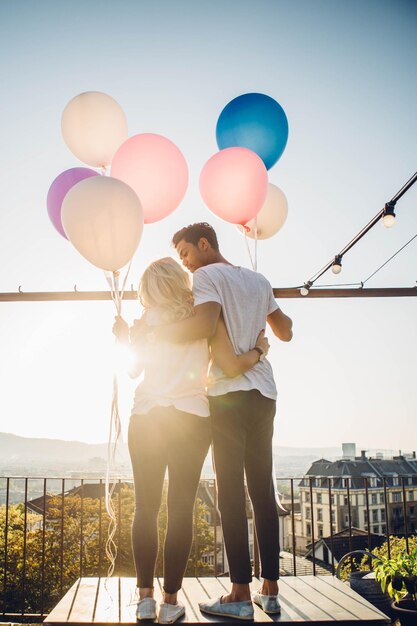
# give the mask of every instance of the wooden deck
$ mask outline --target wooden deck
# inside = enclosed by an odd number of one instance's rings
[[[331,576],[289,576],[280,578],[280,600],[282,607],[282,614],[273,618],[264,613],[259,607],[255,606],[255,622],[268,623],[291,624],[295,623],[355,625],[359,623],[373,625],[391,624],[389,618],[335,577]],[[51,626],[66,624],[79,625],[94,624],[98,626],[111,624],[137,625],[135,613],[137,599],[135,578],[80,578],[45,619],[44,623]],[[229,578],[185,578],[178,598],[186,606],[186,615],[177,623],[198,624],[212,622],[216,624],[231,624],[237,620],[210,617],[200,613],[198,602],[226,594],[229,589]],[[162,579],[155,579],[156,600],[161,600]],[[255,578],[252,584],[253,590],[259,589],[260,582]]]

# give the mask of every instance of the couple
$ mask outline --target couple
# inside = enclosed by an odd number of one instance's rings
[[[265,358],[269,345],[263,330],[267,321],[275,335],[285,342],[292,339],[292,322],[276,304],[270,284],[261,274],[228,263],[220,253],[215,230],[205,222],[182,228],[172,239],[183,265],[193,274],[193,286],[191,291],[188,275],[172,258],[164,258],[151,264],[144,273],[137,291],[145,313],[130,329],[122,318],[117,318],[113,333],[134,348],[136,360],[130,375],[137,376],[144,370],[144,379],[136,390],[128,437],[135,487],[135,513],[132,528],[132,542],[139,592],[137,619],[156,619],[156,603],[153,597],[154,568],[158,549],[157,520],[166,468],[169,476],[168,499],[168,526],[164,549],[164,595],[158,616],[159,623],[173,623],[186,612],[177,600],[192,543],[192,513],[202,465],[212,441],[218,489],[218,499],[232,586],[229,595],[200,604],[200,610],[207,614],[253,620],[252,600],[269,613],[280,613],[278,598],[279,556],[278,518],[272,469],[272,441],[276,391],[271,366]],[[252,598],[249,585],[252,579],[245,502],[245,475],[254,513],[262,567],[263,586]],[[209,381],[207,375],[210,356],[212,360]]]

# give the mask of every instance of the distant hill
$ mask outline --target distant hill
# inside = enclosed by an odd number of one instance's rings
[[[93,458],[107,459],[107,443],[99,444],[92,444],[76,441],[68,441],[56,439],[36,438],[28,438],[6,433],[0,433],[0,462],[3,466],[8,463],[17,464],[33,464],[37,462],[50,465],[54,463],[66,464],[70,464],[76,467],[78,462],[83,465]],[[129,461],[127,446],[124,442],[118,445],[118,452],[119,462]]]
[[[50,464],[54,463],[71,464],[75,466],[78,462],[82,464],[86,463],[93,458],[107,459],[107,443],[97,444],[91,444],[78,441],[69,441],[56,439],[38,438],[29,438],[7,433],[0,433],[0,462],[3,466],[8,463],[34,463],[38,462]],[[305,457],[308,461],[326,457],[331,460],[341,455],[340,447],[328,448],[304,448],[276,446],[273,454],[278,458],[293,457]],[[129,462],[127,443],[118,443],[118,462]]]

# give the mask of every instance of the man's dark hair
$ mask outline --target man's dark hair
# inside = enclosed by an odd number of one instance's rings
[[[186,226],[175,233],[172,239],[172,244],[176,247],[179,242],[183,240],[186,242],[197,246],[200,239],[205,237],[215,251],[219,251],[219,246],[216,233],[212,227],[208,223],[202,222],[204,223],[197,223]]]

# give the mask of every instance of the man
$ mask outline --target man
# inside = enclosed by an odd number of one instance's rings
[[[279,536],[278,517],[272,468],[272,439],[276,400],[276,390],[271,366],[260,349],[256,348],[259,353],[259,362],[244,374],[230,378],[214,363],[212,367],[208,392],[213,433],[213,449],[218,488],[219,505],[232,585],[231,593],[218,599],[200,604],[200,610],[210,614],[251,620],[254,614],[249,584],[252,577],[246,516],[244,474],[253,506],[260,554],[263,582],[261,589],[253,597],[253,601],[269,613],[279,613],[278,589],[279,565]],[[231,264],[220,253],[215,230],[205,222],[184,227],[174,235],[173,242],[184,266],[193,273],[194,317],[159,329],[157,334],[162,338],[180,341],[209,337],[216,341],[214,334],[219,317],[223,316],[236,355],[253,349],[258,335],[267,321],[274,334],[284,342],[292,339],[292,320],[283,313],[275,302],[270,284],[261,274]]]

